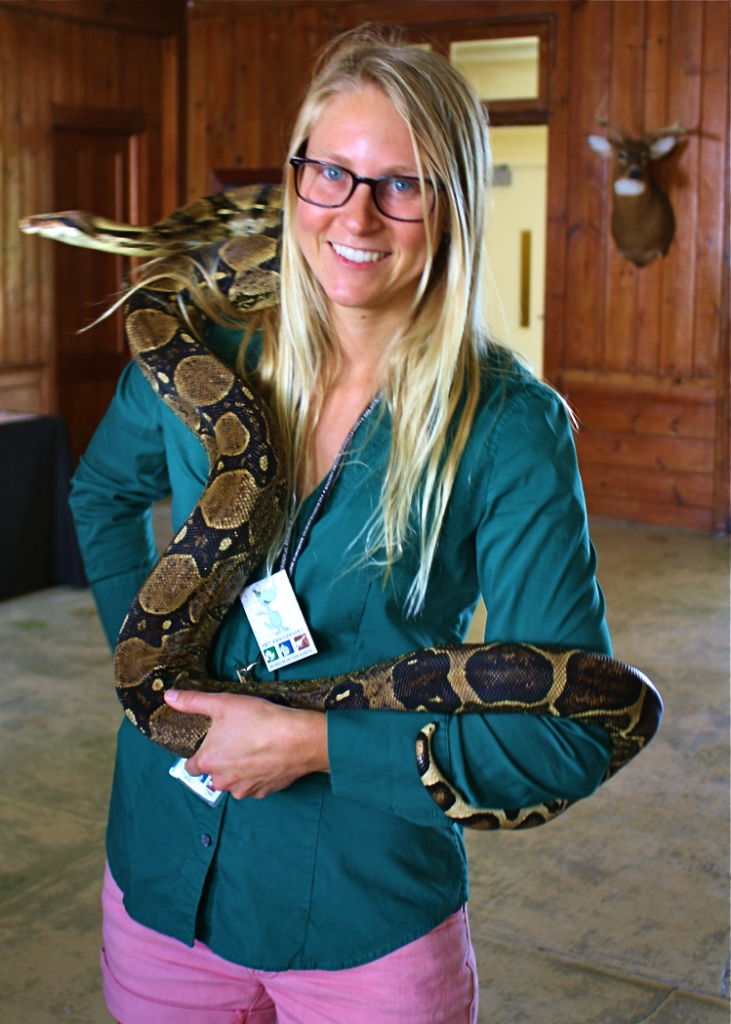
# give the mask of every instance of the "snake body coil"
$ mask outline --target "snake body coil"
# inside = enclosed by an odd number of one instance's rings
[[[598,654],[514,644],[443,646],[412,653],[361,671],[307,683],[242,684],[209,679],[206,658],[219,624],[268,548],[285,514],[284,456],[269,411],[257,394],[204,348],[178,317],[179,296],[160,285],[131,293],[126,310],[126,327],[132,353],[158,395],[202,442],[210,462],[209,480],[197,505],[134,600],[120,633],[115,654],[116,687],[127,716],[144,734],[173,753],[189,757],[201,743],[211,722],[205,717],[179,714],[163,702],[168,688],[247,693],[293,707],[322,710],[380,708],[438,713],[523,713],[597,723],[606,730],[612,748],[607,780],[645,747],[659,726],[663,705],[652,683],[640,671]],[[279,187],[257,186],[199,200],[148,229],[116,224],[78,211],[30,217],[20,224],[25,231],[104,251],[160,256],[194,251],[197,247],[220,241],[215,283],[236,307],[255,310],[276,304],[282,197]],[[427,791],[450,818],[475,829],[524,829],[550,820],[565,810],[569,802],[557,800],[531,808],[485,809],[472,807],[439,771],[430,746],[435,726],[427,723],[416,738],[417,768]]]

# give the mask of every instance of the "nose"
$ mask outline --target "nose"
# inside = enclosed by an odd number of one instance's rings
[[[642,180],[644,176],[641,168],[636,166],[630,169],[627,175],[628,178],[635,180]]]
[[[358,231],[367,230],[375,224],[381,225],[381,216],[376,206],[371,187],[367,182],[359,182],[346,204],[341,209],[346,224],[353,230]]]

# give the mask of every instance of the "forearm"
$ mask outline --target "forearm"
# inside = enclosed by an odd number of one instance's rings
[[[235,798],[262,798],[289,786],[297,779],[312,772],[329,772],[326,714],[318,712],[297,710],[279,706],[257,698],[233,694],[208,694],[168,690],[165,696],[168,705],[183,713],[205,715],[211,719],[211,726],[198,751],[186,762],[186,769],[191,775],[209,774],[214,788],[231,792]]]
[[[158,558],[152,527],[151,504],[170,492],[165,449],[160,424],[159,402],[133,363],[122,374],[114,400],[81,460],[73,481],[70,501],[87,575],[93,590],[109,642],[113,647],[121,623],[132,599]]]
[[[497,809],[524,807],[554,799],[574,801],[590,795],[603,779],[609,759],[609,740],[600,727],[522,715],[435,715],[395,711],[330,711],[328,735],[332,785],[336,795],[358,800],[399,815],[418,824],[449,826],[449,821],[423,788],[417,769],[415,753],[416,736],[428,721],[438,723],[433,745],[436,764],[459,792],[475,806]]]

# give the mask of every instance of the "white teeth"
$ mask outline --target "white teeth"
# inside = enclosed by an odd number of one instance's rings
[[[382,259],[387,255],[386,253],[354,249],[331,242],[333,248],[337,254],[353,262],[359,263],[376,262]]]

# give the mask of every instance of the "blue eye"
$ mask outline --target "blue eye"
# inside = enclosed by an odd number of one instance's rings
[[[414,183],[410,180],[405,178],[391,178],[387,180],[389,189],[400,196],[408,196],[416,191]]]
[[[341,182],[344,178],[345,172],[340,168],[334,165],[323,165],[322,174],[325,179],[330,182]]]

